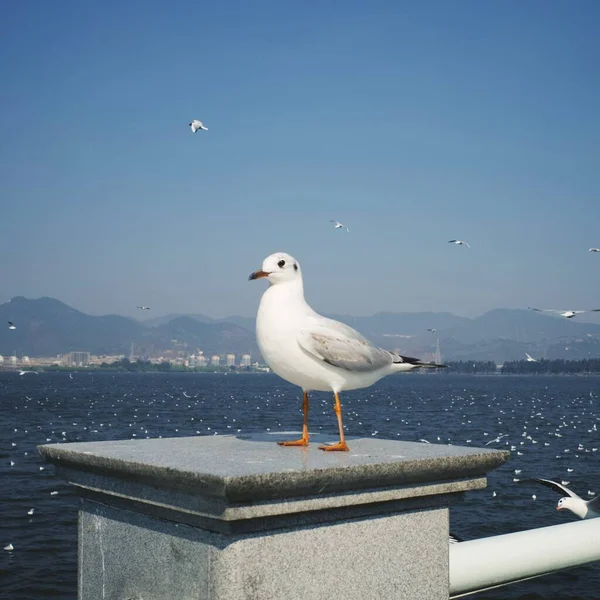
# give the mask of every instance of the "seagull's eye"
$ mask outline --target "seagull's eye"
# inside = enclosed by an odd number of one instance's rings
[[[285,265],[285,260],[281,260],[278,262],[278,266],[281,268],[283,268]]]

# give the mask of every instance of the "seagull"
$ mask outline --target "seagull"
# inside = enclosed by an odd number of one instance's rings
[[[538,360],[533,358],[531,355],[526,352],[525,354],[526,356],[526,361],[529,362],[538,362]]]
[[[282,378],[303,389],[303,425],[302,436],[299,440],[279,443],[285,446],[307,446],[309,441],[308,426],[308,392],[313,391],[333,391],[335,399],[335,411],[338,423],[340,440],[337,444],[319,447],[327,451],[348,451],[342,423],[342,410],[339,392],[368,387],[386,375],[418,368],[438,368],[443,366],[400,355],[377,347],[352,328],[337,321],[319,315],[307,303],[304,297],[302,273],[297,260],[285,253],[275,253],[265,259],[260,270],[254,272],[250,275],[249,280],[266,278],[270,285],[261,298],[256,321],[257,341],[261,353],[269,367]]]
[[[500,442],[503,438],[508,437],[508,434],[501,434],[496,437],[496,438],[489,441],[485,444],[486,446],[491,444]]]
[[[31,509],[26,513],[30,516],[34,514],[34,509],[33,508]]]
[[[189,125],[193,133],[195,133],[199,130],[208,130],[208,128],[204,126],[202,122],[198,120],[191,120],[193,121],[189,123]]]
[[[470,248],[470,246],[466,241],[458,240],[454,239],[456,240],[451,240],[447,243],[453,243],[457,245],[465,245]]]
[[[563,485],[551,480],[536,478],[521,481],[522,482],[533,481],[546,486],[561,494],[566,494],[566,497],[562,497],[558,502],[555,510],[562,510],[566,509],[570,510],[581,519],[587,519],[600,517],[600,495],[586,502],[576,494]]]
[[[38,372],[30,370],[24,371],[25,370],[21,370],[20,372],[19,370],[19,375],[22,376],[26,375],[27,374],[39,374]]]
[[[335,220],[330,220],[330,222],[334,223],[334,228],[337,229],[346,229],[347,232],[349,232],[349,228],[345,225]]]
[[[8,321],[8,329],[11,330],[15,330],[16,328],[16,326],[12,323],[14,322]]]
[[[542,312],[549,312],[556,313],[565,318],[569,319],[574,317],[578,314],[589,312],[600,312],[600,309],[580,310],[574,310],[552,309],[540,309],[531,307],[527,307],[533,311]]]
[[[138,309],[143,310],[150,310],[150,307],[144,306],[137,306]]]
[[[437,330],[434,328],[428,328],[427,330],[428,332],[435,333]]]
[[[590,247],[589,252],[600,252],[600,248],[591,248]]]
[[[14,545],[13,547],[12,543],[8,543],[10,544],[3,548],[5,550],[10,552],[14,550]]]

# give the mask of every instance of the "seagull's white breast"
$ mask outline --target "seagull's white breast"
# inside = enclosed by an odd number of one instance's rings
[[[364,373],[355,373],[330,365],[311,356],[301,348],[298,342],[298,335],[302,330],[311,328],[321,317],[311,309],[305,301],[302,293],[292,286],[282,285],[274,285],[265,291],[261,300],[256,321],[257,342],[262,355],[266,362],[277,375],[307,391],[340,391],[367,387],[390,372],[381,370]]]

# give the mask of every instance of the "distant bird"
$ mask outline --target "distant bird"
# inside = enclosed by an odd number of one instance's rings
[[[501,434],[496,437],[496,438],[489,441],[485,444],[486,446],[491,444],[494,443],[499,443],[503,438],[508,437],[508,434]]]
[[[26,513],[30,516],[34,514],[34,509],[33,508],[31,509]]]
[[[451,240],[447,243],[453,243],[457,245],[465,245],[470,248],[470,246],[466,241],[458,240],[454,239],[456,240]]]
[[[11,330],[15,330],[16,328],[16,326],[12,323],[14,322],[8,321],[8,329]]]
[[[600,517],[600,495],[588,501],[584,500],[565,486],[561,484],[551,480],[536,478],[522,480],[520,483],[531,481],[539,483],[557,492],[566,496],[561,498],[556,506],[556,510],[561,510],[568,509],[581,519],[587,519]]]
[[[547,312],[556,313],[561,316],[568,319],[575,317],[578,314],[589,312],[600,312],[600,309],[578,310],[549,309],[540,309],[531,307],[527,307],[531,310],[539,312]]]
[[[14,545],[13,547],[12,543],[10,543],[3,549],[10,552],[14,550]]]
[[[138,309],[145,310],[150,310],[150,307],[144,306],[137,306]]]
[[[538,360],[533,358],[531,355],[526,352],[525,354],[526,356],[526,361],[529,362],[538,362]]]
[[[283,446],[308,446],[309,440],[308,423],[309,391],[332,391],[335,399],[335,409],[339,430],[339,443],[319,448],[326,451],[348,451],[342,420],[342,409],[339,393],[348,390],[367,388],[385,376],[420,368],[439,368],[443,365],[425,362],[377,347],[348,325],[319,315],[307,303],[304,296],[302,272],[297,260],[285,253],[277,253],[269,256],[263,261],[261,269],[250,274],[249,280],[267,279],[269,287],[262,296],[257,314],[256,331],[258,346],[265,361],[274,372],[284,379],[302,388],[303,392],[303,427],[301,440],[280,442]]]
[[[27,374],[39,374],[38,372],[31,370],[26,370],[28,371],[21,370],[20,372],[19,370],[19,375],[22,376],[26,375]]]
[[[589,252],[600,252],[600,248],[591,248],[590,247]]]
[[[202,122],[198,120],[191,120],[193,121],[189,123],[189,125],[193,133],[195,133],[199,130],[203,130],[207,131],[209,129],[208,128],[204,126]]]
[[[345,225],[335,220],[330,220],[330,222],[334,223],[334,228],[337,229],[346,229],[347,232],[349,232],[349,228]]]
[[[429,328],[426,330],[432,333],[436,332],[437,330],[434,328]]]

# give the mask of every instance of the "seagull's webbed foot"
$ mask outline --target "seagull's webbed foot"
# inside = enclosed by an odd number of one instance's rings
[[[339,442],[335,444],[319,446],[319,450],[320,449],[324,451],[345,451],[345,452],[349,451],[349,448],[344,440]]]
[[[308,436],[306,436],[294,441],[280,441],[276,443],[281,446],[298,446],[307,447],[309,444],[309,440]]]

